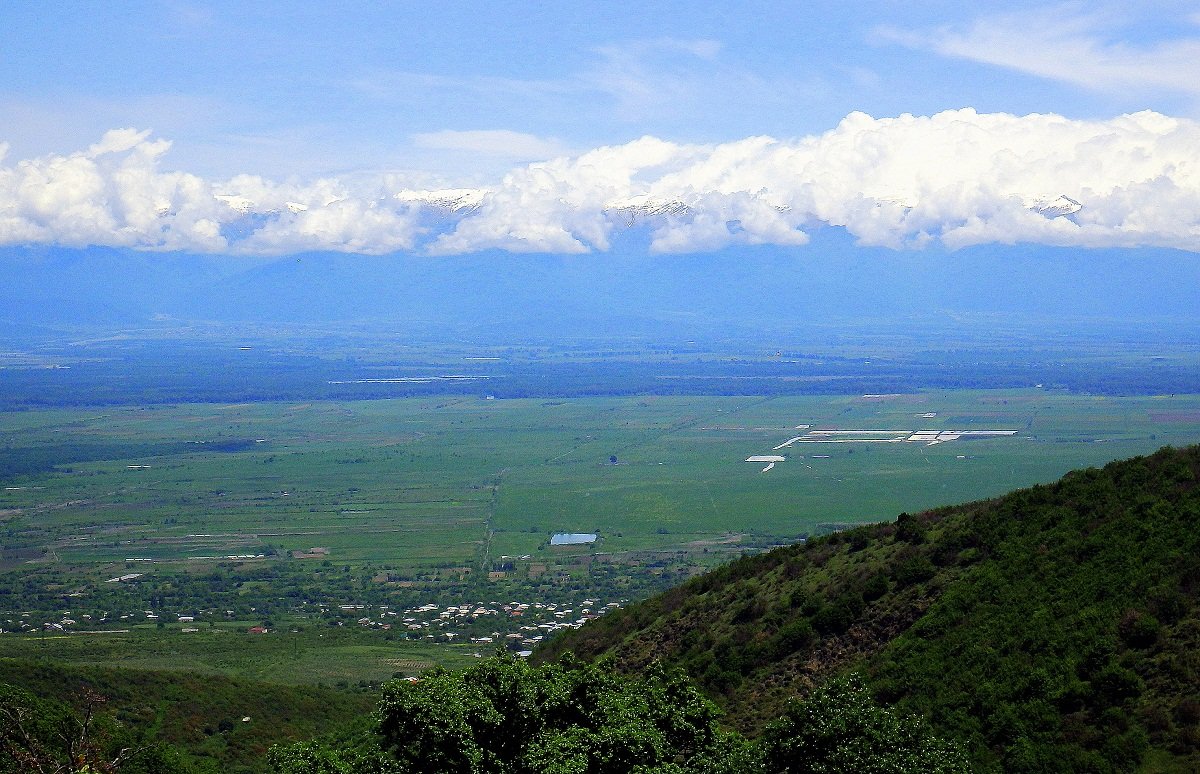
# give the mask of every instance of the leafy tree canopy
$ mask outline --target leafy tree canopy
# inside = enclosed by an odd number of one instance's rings
[[[876,705],[856,678],[835,683],[793,706],[756,743],[718,729],[716,708],[683,675],[652,668],[644,678],[621,677],[606,660],[584,665],[569,658],[539,667],[508,655],[500,655],[462,673],[435,669],[416,682],[394,681],[385,686],[377,715],[377,749],[373,755],[344,746],[309,743],[273,748],[269,761],[278,774],[314,774],[434,772],[460,774],[780,774],[795,772],[967,772],[966,759],[959,749],[932,736],[926,725]]]

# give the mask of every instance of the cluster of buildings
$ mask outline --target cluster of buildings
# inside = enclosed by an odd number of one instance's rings
[[[468,642],[484,646],[502,644],[510,650],[530,649],[555,631],[578,628],[588,621],[621,606],[621,601],[602,604],[597,600],[587,599],[573,607],[545,602],[497,602],[441,605],[429,603],[399,611],[392,610],[386,606],[344,605],[338,607],[341,614],[360,614],[355,623],[362,627],[402,631],[409,639],[426,639],[443,642]]]
[[[622,606],[624,601],[603,603],[595,599],[586,599],[576,604],[560,604],[545,602],[489,602],[465,604],[427,604],[396,611],[385,605],[344,604],[334,607],[316,606],[322,617],[332,616],[337,625],[356,625],[360,627],[402,633],[407,639],[422,639],[440,642],[468,642],[482,646],[502,645],[508,649],[521,652],[532,648],[548,636],[560,630],[578,628],[588,621]],[[234,619],[235,611],[202,611],[198,613],[169,613],[146,610],[116,615],[105,612],[97,618],[85,613],[73,618],[71,611],[63,611],[61,619],[42,623],[31,619],[31,612],[6,620],[0,626],[0,632],[67,631],[77,628],[92,630],[101,625],[129,625],[151,623],[182,624],[184,632],[199,631],[189,626],[205,613],[214,618]],[[257,626],[248,630],[256,634],[268,633],[268,628]]]
[[[185,626],[195,622],[198,614],[157,612],[153,610],[136,611],[118,615],[106,611],[95,616],[85,613],[76,615],[68,610],[62,612],[56,620],[45,621],[39,624],[34,619],[45,618],[45,614],[23,612],[16,618],[4,619],[0,626],[0,633],[13,632],[52,631],[50,632],[87,631],[96,633],[129,631],[126,629],[98,629],[102,626],[125,626],[148,623],[177,623],[185,625],[184,632],[193,632],[199,630]],[[236,611],[228,610],[224,612],[225,618],[233,618]]]

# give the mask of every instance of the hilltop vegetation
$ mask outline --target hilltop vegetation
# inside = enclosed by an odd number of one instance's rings
[[[1200,621],[1196,602],[1200,589],[1200,448],[1191,447],[1075,472],[1052,485],[1032,487],[995,500],[901,516],[893,523],[864,527],[739,560],[553,641],[534,655],[544,662],[570,650],[587,660],[605,654],[625,671],[637,672],[656,662],[684,669],[729,713],[730,723],[753,734],[785,709],[788,699],[843,673],[858,672],[876,699],[928,719],[937,733],[967,745],[976,769],[1012,771],[1195,771],[1200,764]]]

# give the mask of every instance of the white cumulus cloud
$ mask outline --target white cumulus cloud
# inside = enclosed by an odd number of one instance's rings
[[[436,251],[455,252],[485,248],[574,252],[606,248],[612,230],[628,220],[631,201],[644,209],[653,232],[652,249],[668,252],[710,250],[737,243],[802,244],[807,229],[827,225],[843,227],[865,244],[913,248],[936,238],[955,248],[983,242],[1034,242],[1061,245],[1157,245],[1200,251],[1200,124],[1146,112],[1103,121],[1076,121],[1053,115],[980,114],[967,108],[926,117],[873,118],[857,112],[823,135],[785,141],[762,137],[711,146],[678,145],[650,138],[514,171],[486,198],[480,210],[434,244]],[[1079,212],[1051,218],[1037,205],[1064,195],[1083,204]]]
[[[227,247],[219,232],[219,204],[212,196],[207,183],[192,174],[158,171],[158,160],[171,146],[166,140],[148,140],[148,132],[120,129],[107,132],[99,142],[82,151],[65,156],[55,155],[22,161],[13,166],[0,167],[0,243],[55,243],[71,246],[104,245],[148,249],[218,251]]]
[[[1084,246],[1165,246],[1200,252],[1200,123],[1147,112],[1083,122],[1056,115],[981,114],[965,109],[924,116],[876,118],[855,112],[825,134],[791,139],[755,137],[714,145],[680,144],[652,137],[517,167],[489,188],[420,190],[399,186],[391,174],[280,182],[248,174],[217,182],[161,168],[170,143],[133,130],[115,130],[84,151],[8,163],[0,152],[0,244],[114,245],[141,249],[264,254],[325,250],[376,254],[402,251],[444,254],[499,249],[517,252],[587,253],[608,250],[615,231],[632,227],[646,229],[654,252],[707,251],[738,244],[803,245],[814,228],[843,227],[863,244],[915,249],[937,240],[952,248],[982,243],[1031,243]],[[454,143],[521,140],[521,134],[445,135]]]

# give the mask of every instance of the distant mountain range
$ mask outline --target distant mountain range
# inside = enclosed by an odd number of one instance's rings
[[[0,249],[0,335],[46,327],[136,326],[184,321],[321,323],[414,321],[461,330],[485,327],[549,335],[624,328],[636,335],[687,335],[689,330],[784,330],[852,318],[888,320],[957,315],[997,315],[1008,321],[1151,321],[1195,323],[1200,305],[1200,263],[1194,254],[1166,249],[1092,249],[989,245],[949,252],[935,245],[919,252],[860,247],[842,229],[821,229],[806,247],[742,246],[702,254],[658,255],[647,253],[648,235],[634,207],[629,214],[633,227],[619,234],[610,251],[584,255],[512,254],[496,251],[457,256],[303,254],[269,259],[139,252],[108,248],[25,247]],[[448,209],[473,206],[468,196],[446,205]],[[1062,200],[1045,204],[1050,210],[1068,207]]]

